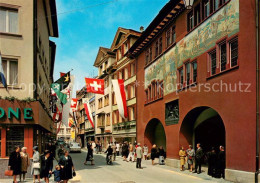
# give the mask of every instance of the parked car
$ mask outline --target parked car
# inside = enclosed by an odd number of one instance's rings
[[[81,152],[81,147],[79,143],[74,142],[70,144],[69,151],[72,152]]]

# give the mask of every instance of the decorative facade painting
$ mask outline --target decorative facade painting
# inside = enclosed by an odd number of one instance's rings
[[[181,40],[175,46],[156,61],[145,69],[145,90],[151,82],[151,81],[156,80],[164,80],[164,96],[177,90],[177,68],[183,65],[184,60],[193,59],[198,56],[204,53],[211,48],[216,45],[216,41],[226,36],[229,37],[239,32],[239,0],[231,0],[228,4],[223,7],[216,13],[185,37]]]

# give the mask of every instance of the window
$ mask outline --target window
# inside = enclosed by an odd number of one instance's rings
[[[130,110],[129,117],[130,122],[131,121],[135,120],[135,118],[134,107],[129,107],[129,112]]]
[[[104,106],[108,106],[109,104],[109,95],[106,95],[104,98]]]
[[[151,47],[147,49],[146,52],[146,65],[150,63],[152,60],[152,48]]]
[[[18,33],[18,10],[13,10],[2,8],[0,6],[0,32],[17,33]]]
[[[24,127],[20,126],[14,126],[10,127],[7,127],[6,138],[6,155],[9,156],[10,154],[10,153],[14,151],[14,147],[17,146],[23,147],[24,145]]]
[[[98,109],[102,108],[103,107],[102,98],[98,99]]]
[[[194,15],[195,17],[194,22],[194,26],[197,26],[201,21],[200,6],[200,4],[198,4],[194,9]]]
[[[188,31],[192,30],[194,26],[194,20],[193,11],[191,11],[188,15]]]
[[[158,56],[159,52],[159,44],[158,39],[155,44],[155,58]]]
[[[238,40],[236,37],[235,39],[230,41],[229,43],[230,53],[230,59],[231,67],[233,67],[237,65],[238,63]]]
[[[128,78],[128,68],[125,68],[125,77],[124,77],[126,81]]]
[[[220,56],[219,54],[220,58],[220,62],[221,70],[222,71],[226,70],[227,58],[227,50],[226,41],[222,42],[224,43],[219,44]]]
[[[185,67],[186,69],[186,85],[189,85],[190,83],[190,63],[187,63]]]
[[[162,37],[160,37],[159,40],[159,54],[163,53],[162,52]]]
[[[114,115],[113,124],[117,124],[117,111],[114,111],[113,114]]]
[[[220,4],[220,1],[222,0],[214,0],[214,11],[215,11],[219,8]]]
[[[132,63],[131,66],[131,77],[135,75],[135,63]]]
[[[168,48],[171,44],[175,43],[176,39],[176,37],[175,26],[171,27],[166,33],[166,48]]]
[[[181,85],[182,87],[183,85],[184,79],[183,72],[183,68],[179,69],[179,74],[180,78],[179,76],[179,82]]]
[[[106,126],[110,126],[110,113],[109,113],[107,114],[106,115]]]
[[[193,72],[192,70],[193,74],[193,80],[192,80],[194,83],[197,82],[197,61],[194,61],[192,64],[192,68]]]
[[[211,71],[211,75],[212,75],[216,74],[216,49],[214,50],[210,53],[209,54],[210,61]]]
[[[7,59],[3,58],[2,62],[3,66],[3,70],[5,75],[7,84],[10,85],[14,85],[18,84],[18,61],[13,59]]]
[[[208,17],[210,14],[210,1],[209,0],[205,0],[203,3],[204,11],[204,18]]]
[[[127,41],[125,44],[124,42],[125,54],[128,50],[128,46]]]
[[[135,97],[135,85],[131,85],[133,86],[130,86],[130,99]]]

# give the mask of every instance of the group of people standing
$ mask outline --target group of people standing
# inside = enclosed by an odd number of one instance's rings
[[[31,173],[33,176],[33,181],[34,183],[37,179],[39,183],[41,178],[47,183],[49,183],[49,179],[54,173],[54,181],[58,183],[62,181],[65,183],[75,175],[75,169],[73,164],[72,159],[69,155],[69,152],[65,150],[63,156],[59,159],[58,163],[55,167],[55,169],[53,172],[53,161],[55,158],[55,154],[56,148],[52,148],[54,147],[49,145],[42,155],[39,153],[37,145],[33,147],[33,156],[32,163],[30,162],[30,158],[26,147],[20,148],[18,145],[10,155],[8,166],[9,169],[13,171],[13,183],[17,183],[17,176],[20,175],[20,182],[25,181],[25,176],[31,163]]]
[[[199,175],[202,171],[201,170],[201,166],[203,162],[207,161],[208,165],[208,175],[209,175],[216,178],[225,178],[225,153],[223,145],[219,147],[219,153],[217,154],[214,147],[213,146],[212,151],[205,154],[204,153],[201,147],[200,143],[198,143],[197,146],[197,150],[195,151],[190,144],[186,152],[183,146],[182,146],[179,152],[180,162],[181,171],[184,171],[185,165],[187,161],[189,171],[192,172],[194,163],[195,163],[195,168],[193,173],[198,173]]]

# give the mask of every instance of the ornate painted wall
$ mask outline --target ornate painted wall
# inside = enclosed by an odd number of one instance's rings
[[[181,40],[170,50],[161,57],[155,62],[145,69],[145,88],[155,79],[164,80],[164,96],[175,91],[177,87],[177,68],[182,65],[184,61],[188,59],[192,59],[204,53],[209,49],[215,45],[217,40],[221,39],[223,37],[227,36],[229,37],[239,32],[239,0],[231,0],[228,4],[218,11],[218,12],[208,19],[197,28]]]

